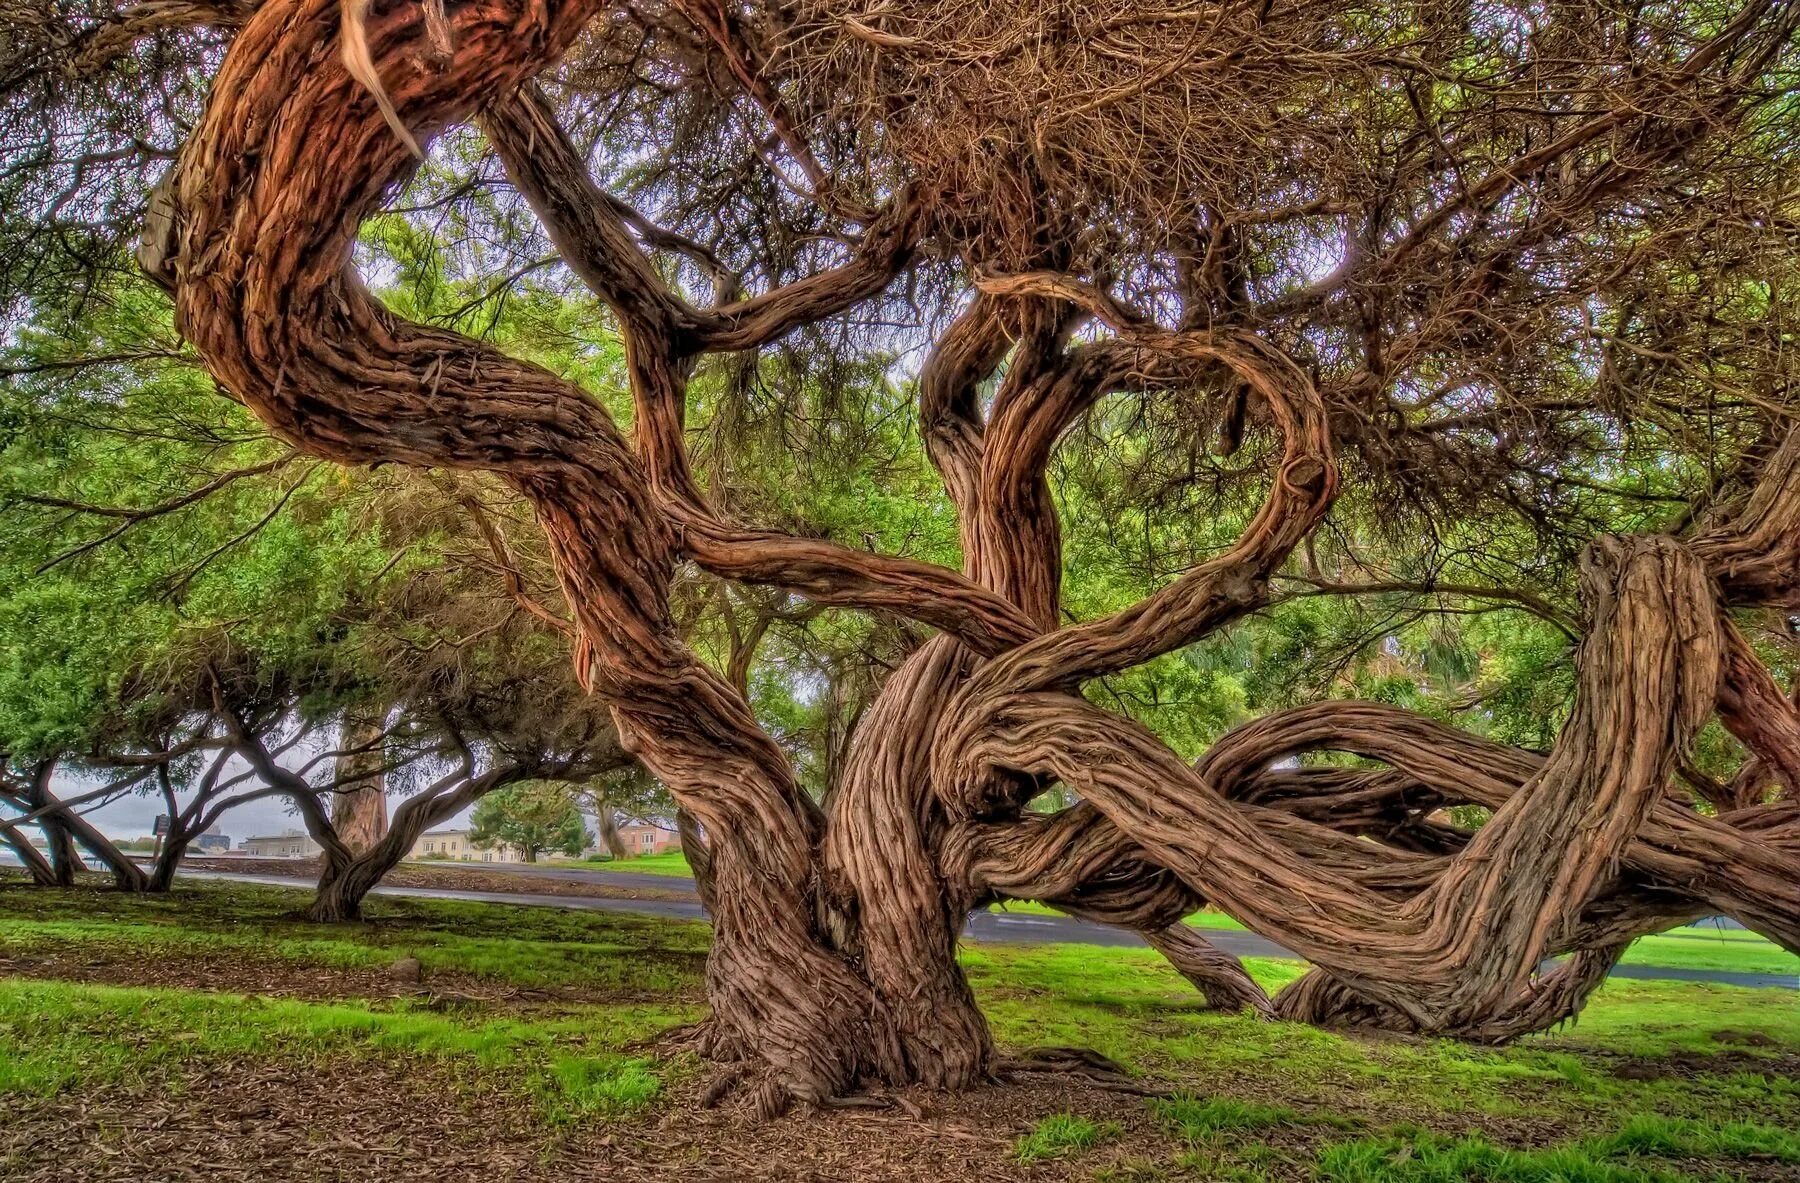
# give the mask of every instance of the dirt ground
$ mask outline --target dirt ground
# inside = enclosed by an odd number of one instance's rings
[[[193,1077],[174,1090],[138,1095],[112,1090],[27,1104],[0,1126],[0,1162],[8,1162],[10,1183],[139,1183],[150,1180],[419,1180],[542,1180],[675,1181],[783,1180],[798,1183],[919,1183],[926,1180],[1009,1179],[1056,1180],[1090,1175],[1099,1159],[1085,1158],[1079,1171],[1053,1163],[1025,1166],[1008,1158],[1014,1138],[1050,1107],[1141,1126],[1153,1138],[1142,1102],[1071,1081],[986,1089],[952,1101],[921,1095],[919,1119],[898,1110],[815,1113],[759,1124],[732,1108],[700,1109],[698,1081],[649,1121],[558,1132],[546,1129],[515,1096],[479,1093],[416,1065],[358,1062]]]

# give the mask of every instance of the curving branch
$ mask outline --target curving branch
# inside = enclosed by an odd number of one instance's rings
[[[1721,621],[1727,644],[1726,676],[1721,680],[1717,714],[1724,726],[1750,750],[1755,767],[1733,783],[1726,798],[1713,803],[1723,809],[1759,804],[1769,779],[1777,781],[1789,797],[1800,799],[1800,706],[1777,684],[1744,635],[1727,617]]]
[[[939,781],[962,799],[979,800],[987,768],[997,766],[1058,777],[1133,836],[1153,860],[1220,905],[1428,1030],[1454,1029],[1489,1013],[1522,991],[1551,941],[1609,881],[1624,850],[1662,792],[1676,759],[1710,711],[1723,650],[1705,578],[1693,556],[1669,539],[1597,542],[1587,558],[1583,594],[1593,621],[1581,652],[1582,689],[1573,716],[1546,763],[1424,890],[1398,908],[1341,876],[1325,873],[1243,819],[1208,783],[1144,730],[1061,694],[996,692],[966,704],[934,766]]]

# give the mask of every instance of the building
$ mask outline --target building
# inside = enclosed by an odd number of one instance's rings
[[[507,843],[497,843],[485,849],[477,847],[471,842],[471,831],[467,829],[444,829],[425,832],[416,839],[408,855],[412,859],[446,859],[458,861],[493,862],[524,862],[523,852]]]
[[[629,858],[680,850],[681,844],[677,831],[659,826],[642,823],[618,826],[618,834]]]
[[[240,848],[245,855],[252,857],[283,858],[313,858],[321,854],[321,847],[308,835],[298,830],[290,830],[275,836],[248,837],[242,841]]]
[[[231,837],[222,834],[216,829],[200,835],[195,841],[194,845],[196,850],[203,853],[228,853],[231,848]]]

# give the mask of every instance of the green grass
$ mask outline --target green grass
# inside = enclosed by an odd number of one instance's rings
[[[1090,1046],[1144,1076],[1186,1091],[1152,1112],[1168,1140],[1142,1178],[1208,1177],[1172,1161],[1187,1155],[1220,1178],[1282,1177],[1456,1179],[1455,1169],[1498,1180],[1581,1179],[1642,1183],[1685,1162],[1800,1162],[1800,1084],[1771,1066],[1800,1052],[1800,1005],[1792,992],[1684,982],[1612,980],[1597,992],[1577,1022],[1500,1050],[1432,1040],[1374,1038],[1206,1011],[1192,988],[1150,950],[1067,945],[968,944],[961,956],[998,1041],[1005,1047]],[[0,978],[0,1099],[106,1086],[171,1087],[188,1073],[225,1070],[233,1061],[379,1058],[442,1066],[447,1076],[513,1090],[551,1123],[634,1120],[667,1104],[667,1082],[694,1065],[649,1057],[638,1044],[652,1032],[699,1016],[707,926],[617,913],[376,897],[365,924],[322,926],[294,919],[302,891],[204,883],[166,898],[0,887],[0,959],[167,963],[203,958],[381,972],[403,953],[421,958],[428,986],[509,997],[509,987],[550,991],[536,1002],[436,1007],[427,999],[330,1002]],[[1066,1114],[1020,1140],[1020,1155],[1074,1152],[1070,1123],[1085,1120]],[[1550,1150],[1509,1148],[1498,1134],[1521,1123],[1566,1131],[1566,1144]],[[1247,968],[1272,990],[1303,971],[1296,961],[1251,959]],[[1654,1066],[1679,1055],[1674,1072],[1620,1074],[1620,1065]],[[1104,1167],[1120,1179],[1136,1178],[1135,1156]],[[1353,1125],[1369,1136],[1346,1141],[1334,1128]],[[1490,1131],[1488,1143],[1460,1137],[1473,1128]],[[1400,1174],[1368,1175],[1385,1163]]]
[[[1720,1124],[1642,1114],[1631,1117],[1613,1134],[1541,1149],[1513,1150],[1498,1147],[1478,1135],[1448,1140],[1417,1129],[1327,1146],[1318,1154],[1317,1175],[1324,1183],[1446,1183],[1472,1179],[1488,1183],[1676,1183],[1693,1177],[1652,1159],[1710,1159],[1727,1166],[1736,1159],[1800,1163],[1800,1136],[1758,1122],[1732,1121]]]
[[[1323,1183],[1619,1183],[1687,1183],[1689,1176],[1647,1165],[1616,1164],[1597,1158],[1578,1146],[1514,1151],[1498,1147],[1476,1134],[1451,1141],[1425,1134],[1411,1137],[1389,1136],[1331,1145],[1318,1155],[1317,1176]]]
[[[1686,982],[1615,980],[1599,989],[1576,1022],[1499,1050],[1452,1042],[1380,1039],[1205,1011],[1191,989],[1148,950],[1055,946],[968,946],[962,957],[998,1039],[1010,1045],[1087,1045],[1149,1076],[1198,1082],[1210,1097],[1278,1086],[1287,1109],[1371,1120],[1398,1113],[1422,1118],[1558,1118],[1581,1128],[1598,1129],[1618,1112],[1659,1111],[1678,1118],[1716,1119],[1720,1105],[1742,1110],[1734,1115],[1800,1125],[1800,1083],[1752,1070],[1759,1058],[1800,1048],[1800,1008],[1792,992]],[[1677,1055],[1727,1057],[1702,1090],[1678,1073],[1666,1079],[1628,1079],[1613,1072],[1616,1063]],[[1302,972],[1292,961],[1248,959],[1247,967],[1266,988],[1276,989]]]
[[[1631,1118],[1618,1132],[1583,1144],[1594,1155],[1610,1158],[1644,1156],[1684,1157],[1759,1158],[1792,1164],[1800,1162],[1800,1135],[1756,1122],[1732,1121],[1719,1126],[1689,1119],[1672,1119],[1642,1113]]]
[[[454,971],[526,988],[579,987],[588,991],[649,996],[697,991],[709,934],[704,925],[672,923],[629,913],[493,906],[452,901],[369,897],[364,924],[323,925],[294,919],[299,894],[289,889],[236,885],[184,888],[165,897],[135,898],[109,892],[49,893],[22,889],[0,894],[0,957],[76,951],[85,948],[138,951],[155,957],[210,954],[270,958],[342,969],[383,969],[403,955],[418,957],[427,976]]]
[[[1800,958],[1753,933],[1741,932],[1727,934],[1718,930],[1679,929],[1670,933],[1642,937],[1632,943],[1621,960],[1624,964],[1751,973],[1782,974],[1800,977]]]
[[[1122,1128],[1115,1122],[1097,1122],[1084,1116],[1062,1113],[1041,1119],[1032,1130],[1016,1142],[1013,1155],[1021,1161],[1030,1162],[1063,1157],[1089,1149],[1118,1136]]]
[[[1199,1141],[1225,1130],[1237,1131],[1261,1129],[1278,1126],[1306,1124],[1307,1119],[1291,1108],[1220,1097],[1202,1098],[1191,1095],[1177,1095],[1169,1098],[1152,1100],[1151,1108],[1159,1123],[1176,1135],[1188,1141]]]
[[[383,1008],[360,1002],[328,1003],[192,991],[0,979],[0,1093],[48,1096],[79,1086],[122,1085],[141,1089],[161,1083],[181,1069],[212,1065],[234,1057],[314,1061],[335,1056],[402,1056],[446,1064],[460,1063],[502,1073],[542,1100],[546,1117],[610,1116],[644,1107],[661,1087],[649,1061],[619,1057],[618,1046],[694,1017],[691,1007],[644,1006],[584,1008],[557,1015],[523,1017],[433,1012],[405,1001]]]
[[[674,851],[653,855],[629,857],[622,859],[600,858],[596,857],[576,860],[557,860],[550,866],[584,867],[625,872],[652,874],[674,877],[691,877],[692,871],[682,852]]]
[[[618,1056],[590,1057],[559,1055],[550,1061],[549,1075],[556,1087],[545,1099],[545,1106],[555,1118],[565,1120],[588,1117],[612,1118],[636,1113],[651,1106],[662,1092],[662,1082],[651,1060]]]

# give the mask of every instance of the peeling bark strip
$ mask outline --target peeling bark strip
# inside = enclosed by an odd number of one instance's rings
[[[1339,482],[1327,404],[1306,373],[1268,341],[1237,329],[1167,331],[1056,268],[1055,247],[1014,275],[988,276],[928,359],[921,375],[921,431],[958,514],[964,572],[757,529],[716,513],[694,479],[683,442],[687,380],[699,353],[750,348],[875,295],[905,268],[930,224],[930,197],[904,188],[881,210],[859,211],[861,242],[842,266],[762,294],[698,309],[662,281],[632,234],[625,207],[598,188],[532,80],[605,8],[598,0],[473,0],[448,12],[433,3],[353,4],[358,43],[344,45],[338,0],[270,0],[249,19],[219,70],[205,115],[158,194],[141,261],[174,294],[180,326],[221,384],[300,451],[348,464],[388,461],[494,472],[534,506],[576,620],[576,659],[630,748],[672,791],[714,924],[705,1048],[740,1065],[759,1112],[829,1099],[872,1081],[960,1087],[994,1074],[993,1041],[954,955],[963,914],[993,898],[1028,898],[1141,932],[1216,1005],[1504,1040],[1572,1014],[1633,935],[1714,908],[1800,949],[1800,816],[1793,802],[1708,819],[1664,799],[1671,771],[1716,704],[1777,773],[1786,775],[1793,720],[1759,721],[1773,684],[1721,615],[1725,607],[1792,604],[1800,574],[1800,431],[1775,452],[1742,505],[1692,538],[1600,539],[1586,555],[1576,709],[1548,758],[1499,747],[1386,708],[1332,702],[1248,724],[1191,768],[1146,730],[1080,699],[1081,683],[1180,648],[1268,602],[1267,582],[1324,517]],[[631,440],[582,389],[473,340],[397,318],[370,298],[350,269],[355,232],[414,163],[393,122],[422,142],[488,104],[480,123],[566,260],[619,317],[636,411]],[[1121,613],[1062,627],[1059,525],[1044,470],[1061,435],[1109,392],[1156,389],[1222,367],[1283,441],[1265,502],[1236,545]],[[941,630],[889,680],[855,734],[828,814],[808,798],[734,682],[715,675],[680,642],[667,597],[680,561],[827,603],[894,612]],[[332,838],[318,904],[321,914],[349,913],[424,825],[491,782],[476,777],[400,806],[388,835],[360,854]],[[1272,1003],[1238,966],[1177,921],[1210,900],[1321,967]],[[1389,771],[1270,770],[1281,755],[1338,749],[1386,761]],[[1496,810],[1474,835],[1426,820],[1429,810],[1463,800]],[[1085,801],[1049,818],[1026,807],[1055,780]],[[1534,978],[1542,956],[1574,949],[1566,970]],[[1082,320],[1103,326],[1096,340],[1074,341]]]

